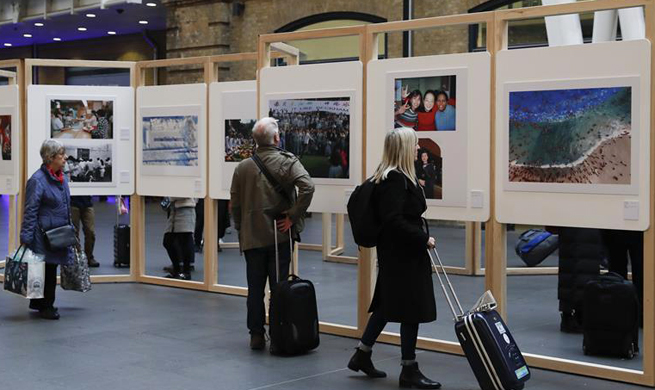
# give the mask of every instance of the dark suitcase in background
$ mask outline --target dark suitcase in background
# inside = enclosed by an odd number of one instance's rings
[[[318,347],[320,343],[318,313],[315,290],[311,281],[302,279],[292,273],[286,280],[278,281],[276,286],[271,292],[269,314],[270,353],[280,355],[295,355],[305,353]],[[276,250],[276,275],[280,276],[279,267],[279,256]],[[277,251],[277,228],[274,220],[275,241]],[[290,234],[290,246],[294,245]]]
[[[612,272],[599,276],[597,280],[590,281],[586,284],[584,293],[583,332],[583,353],[588,354],[608,355],[631,359],[638,353],[639,325],[639,304],[635,286],[618,274]]]
[[[465,355],[482,390],[522,390],[526,381],[530,379],[531,374],[523,356],[504,321],[495,309],[496,304],[489,290],[482,296],[471,311],[464,313],[451,283],[444,269],[436,249],[433,250],[459,311],[458,315],[445,287],[433,258],[430,253],[432,264],[448,303],[455,318],[455,332]]]
[[[521,234],[515,246],[515,252],[525,263],[528,267],[533,267],[539,264],[558,248],[558,236],[544,230],[536,229],[530,229]]]
[[[130,225],[119,224],[114,226],[114,266],[119,268],[124,267],[130,267]]]

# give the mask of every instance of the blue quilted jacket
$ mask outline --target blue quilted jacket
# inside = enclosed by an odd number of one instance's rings
[[[25,205],[22,226],[20,236],[21,243],[26,244],[32,251],[45,255],[45,262],[55,264],[69,264],[73,258],[72,248],[56,251],[50,251],[46,249],[43,232],[54,228],[63,226],[71,223],[70,214],[70,192],[67,179],[62,185],[49,171],[44,165],[31,176],[27,183],[25,195]]]

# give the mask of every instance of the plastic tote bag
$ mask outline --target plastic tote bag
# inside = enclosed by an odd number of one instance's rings
[[[25,246],[21,246],[11,257],[7,256],[6,260],[4,278],[4,290],[21,295],[26,298],[31,299],[39,299],[44,297],[44,289],[45,267],[44,256],[35,253]]]
[[[88,292],[91,288],[90,273],[88,265],[88,260],[84,252],[80,250],[78,246],[73,246],[74,254],[74,260],[72,264],[62,265],[60,273],[61,279],[60,285],[62,289],[83,292]]]

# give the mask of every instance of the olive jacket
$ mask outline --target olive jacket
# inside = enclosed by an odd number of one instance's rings
[[[257,147],[256,153],[271,174],[291,197],[294,201],[292,205],[280,194],[275,190],[273,186],[251,158],[241,161],[234,171],[231,187],[231,209],[235,227],[239,233],[240,250],[245,251],[274,245],[274,233],[273,220],[287,214],[293,222],[292,232],[295,240],[299,241],[299,233],[304,229],[304,215],[310,204],[314,193],[314,185],[309,174],[302,165],[297,157],[291,153],[272,146]],[[278,233],[278,242],[288,241],[288,235]]]

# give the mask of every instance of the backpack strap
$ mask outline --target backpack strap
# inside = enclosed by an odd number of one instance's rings
[[[289,204],[289,205],[293,205],[293,202],[290,196],[284,189],[280,183],[275,179],[259,157],[255,152],[251,158],[256,164],[269,182],[273,187]]]

